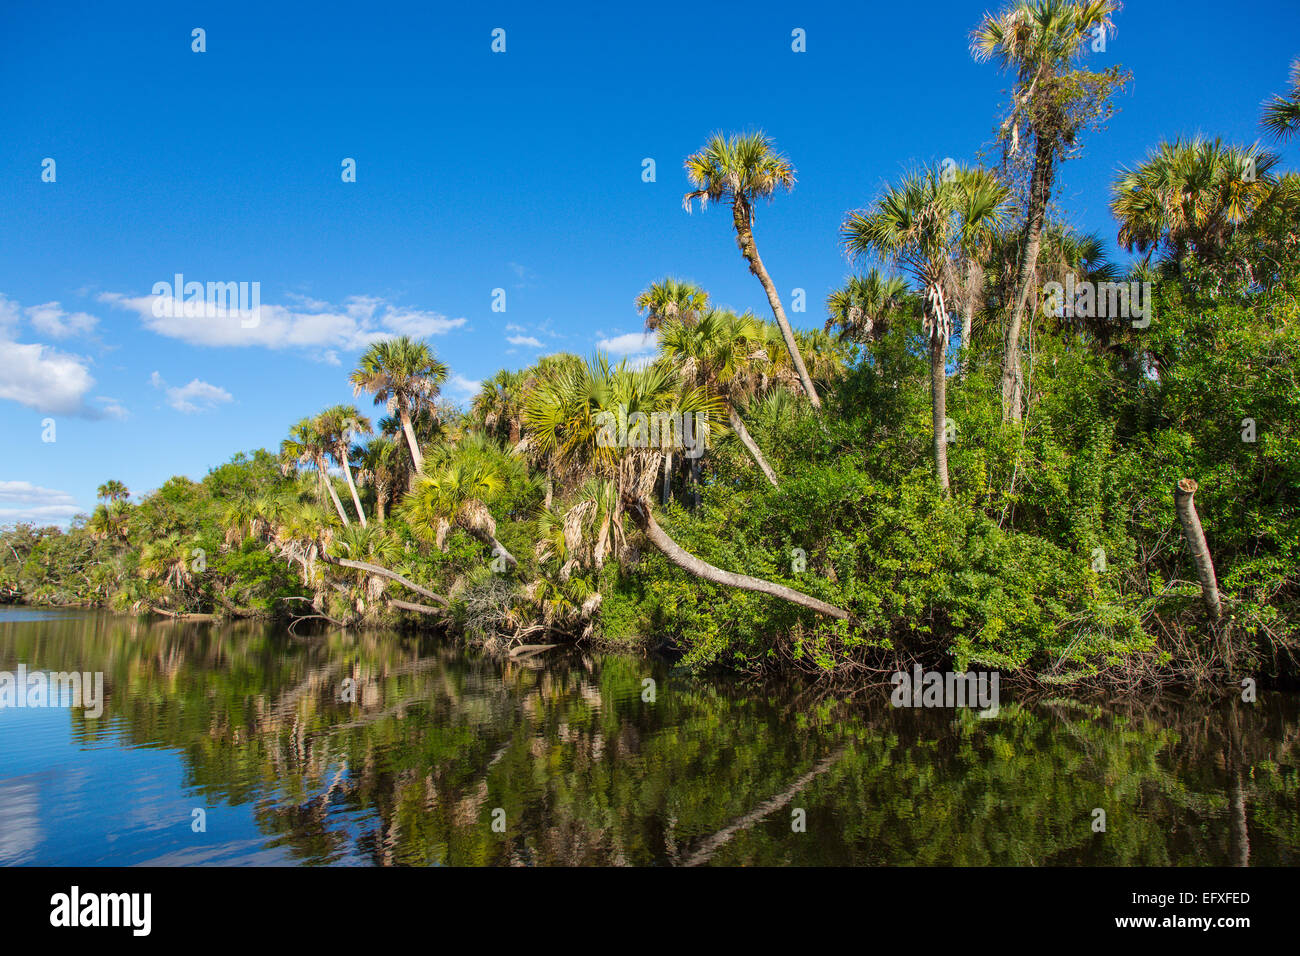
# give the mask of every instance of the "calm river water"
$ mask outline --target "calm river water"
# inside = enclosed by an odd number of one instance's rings
[[[806,686],[783,689],[692,677],[640,658],[566,651],[520,662],[494,661],[431,639],[378,632],[335,632],[301,639],[262,624],[177,624],[90,612],[0,608],[0,671],[103,672],[103,714],[95,719],[76,707],[0,707],[0,865],[512,864],[753,865],[1013,864],[1295,865],[1300,862],[1300,702],[1296,695],[1262,692],[1257,703],[1194,704],[1162,697],[1109,706],[1064,696],[1026,706],[1005,700],[992,720],[969,711],[893,710],[883,692],[866,702],[842,703]]]

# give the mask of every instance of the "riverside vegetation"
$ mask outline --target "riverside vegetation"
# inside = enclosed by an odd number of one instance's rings
[[[439,399],[448,371],[428,343],[401,337],[377,343],[362,355],[349,383],[384,414],[374,422],[355,405],[337,405],[291,425],[280,448],[237,455],[196,482],[179,476],[135,501],[117,480],[100,487],[101,505],[65,530],[18,524],[0,532],[0,592],[10,600],[185,615],[288,618],[340,626],[401,623],[437,628],[498,652],[580,640],[673,651],[687,667],[801,671],[866,683],[904,666],[983,667],[1039,683],[1217,682],[1293,676],[1300,602],[1300,179],[1269,148],[1203,139],[1162,142],[1115,178],[1111,206],[1128,263],[1112,262],[1100,237],[1077,232],[1052,193],[1061,165],[1102,132],[1127,74],[1087,69],[1089,45],[1114,29],[1112,0],[1019,0],[974,28],[970,49],[1010,76],[1012,97],[997,129],[998,166],[920,165],[842,221],[842,247],[856,271],[828,299],[825,329],[793,329],[759,251],[753,208],[795,187],[795,167],[762,132],[715,135],[686,160],[687,204],[728,208],[741,258],[763,290],[772,318],[714,307],[705,288],[673,276],[651,282],[634,302],[659,343],[655,361],[642,367],[561,353],[487,380],[467,412]],[[1300,128],[1300,63],[1260,119],[1266,137],[1283,142]],[[1143,322],[1132,321],[1118,283],[1148,283]],[[1054,286],[1110,291],[1063,305]],[[698,428],[702,456],[670,422]]]

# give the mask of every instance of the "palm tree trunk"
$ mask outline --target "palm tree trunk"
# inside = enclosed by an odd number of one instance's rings
[[[501,543],[494,535],[487,534],[483,536],[483,540],[491,545],[494,554],[499,554],[513,568],[518,567],[518,561]]]
[[[1216,574],[1208,548],[1201,523],[1194,504],[1194,495],[1198,487],[1195,479],[1185,478],[1176,483],[1175,490],[1175,502],[1178,515],[1186,541],[1196,567],[1202,591],[1202,598],[1213,621],[1218,623],[1223,615]]]
[[[378,565],[349,559],[337,558],[322,554],[321,558],[324,562],[363,571],[393,580],[413,591],[446,606],[448,603],[446,598],[411,581],[398,573]]]
[[[378,522],[382,523],[387,519],[385,514],[388,496],[387,486],[376,484],[376,516]]]
[[[342,464],[346,479],[357,514],[363,528],[367,526],[367,520],[362,507],[354,480],[346,454],[340,458]]]
[[[667,506],[670,502],[671,496],[671,482],[673,454],[669,449],[664,456],[663,484],[661,497],[663,506]]]
[[[727,409],[731,426],[733,430],[741,440],[773,487],[779,487],[775,473],[765,458],[732,405],[728,401]]]
[[[1032,172],[1025,230],[1025,241],[1018,274],[1014,308],[1007,334],[1002,377],[1003,420],[1021,421],[1023,382],[1019,353],[1019,339],[1037,265],[1046,210],[1050,197],[1053,174],[1053,144],[1036,133],[1038,139],[1034,167]]]
[[[549,509],[552,505],[554,489],[554,482],[552,465],[548,454],[547,460],[546,471],[545,487],[544,508]]]
[[[401,424],[409,447],[416,472],[423,474],[423,458],[418,445],[409,413],[404,406],[399,406],[398,411]]]
[[[939,334],[931,334],[931,374],[933,443],[936,474],[940,485],[946,495],[950,488],[947,459],[946,420],[946,343]]]
[[[321,480],[325,487],[341,519],[344,526],[349,526],[350,522],[343,508],[340,500],[329,478],[326,465],[323,459],[318,459],[316,462]]]
[[[630,510],[638,524],[652,543],[673,563],[694,575],[712,583],[773,596],[838,619],[848,619],[848,612],[791,588],[771,582],[723,570],[709,564],[685,551],[670,538],[655,521],[647,502],[637,502]]]
[[[960,340],[960,357],[958,365],[959,373],[964,377],[968,370],[972,337],[972,327],[977,295],[973,291],[980,269],[980,262],[972,255],[967,263],[966,277],[962,307],[962,326]]]
[[[737,233],[737,239],[740,250],[749,264],[751,272],[758,277],[764,289],[790,355],[802,384],[803,388],[814,408],[821,409],[821,403],[805,366],[791,327],[785,313],[778,293],[758,253],[752,230],[750,208],[747,202],[738,199],[733,205],[733,220]]]

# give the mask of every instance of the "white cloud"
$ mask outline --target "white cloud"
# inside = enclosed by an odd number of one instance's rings
[[[52,303],[23,310],[18,303],[0,294],[0,400],[11,400],[41,412],[101,418],[106,411],[86,404],[85,397],[96,382],[89,370],[91,361],[88,357],[62,352],[44,343],[19,343],[16,339],[24,310],[31,323],[48,331],[72,330],[86,325],[87,319],[92,327],[95,319],[82,313],[69,316]]]
[[[84,398],[96,382],[88,370],[89,360],[84,357],[60,352],[44,344],[20,344],[0,338],[0,399],[8,399],[42,412],[98,417],[96,411],[86,406]]]
[[[72,495],[66,492],[38,486],[26,481],[0,481],[0,525],[21,522],[30,522],[39,524],[64,523],[82,510],[76,504]]]
[[[653,351],[657,345],[657,334],[653,332],[625,334],[609,338],[602,338],[597,343],[597,348],[615,357],[637,356]]]
[[[399,335],[422,337],[443,334],[467,324],[464,318],[451,319],[437,312],[400,307],[376,297],[352,296],[339,306],[291,294],[292,306],[261,303],[256,318],[214,306],[203,317],[185,316],[185,304],[166,295],[129,297],[118,293],[102,293],[99,300],[137,314],[145,328],[160,335],[203,346],[258,346],[274,349],[296,348],[322,350],[328,355],[335,350],[358,351],[377,341]]]
[[[482,386],[482,380],[471,380],[461,375],[452,373],[447,381],[447,390],[450,395],[461,401],[465,400],[474,396],[479,392]]]
[[[233,402],[233,396],[225,389],[195,378],[185,385],[178,387],[168,387],[159,372],[155,371],[149,376],[152,387],[164,389],[168,405],[179,412],[190,414],[213,409],[218,405]]]
[[[539,349],[543,347],[542,343],[534,337],[522,335],[515,335],[507,337],[507,341],[512,345],[517,346],[525,346]]]
[[[84,312],[69,313],[63,310],[58,302],[51,302],[41,305],[29,307],[24,311],[35,330],[57,338],[64,338],[74,334],[87,335],[93,331],[98,321],[96,317]]]

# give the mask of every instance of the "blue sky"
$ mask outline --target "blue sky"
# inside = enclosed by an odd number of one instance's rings
[[[0,118],[0,430],[8,453],[0,474],[0,524],[27,517],[57,523],[94,506],[94,487],[111,476],[144,493],[176,473],[196,478],[237,451],[277,445],[291,422],[328,404],[353,400],[346,376],[367,340],[404,331],[427,335],[454,372],[446,396],[464,402],[479,379],[561,349],[588,354],[603,342],[615,354],[644,347],[632,299],[649,281],[671,273],[703,283],[717,303],[767,312],[766,300],[736,250],[725,210],[684,213],[682,160],[715,130],[765,129],[798,168],[797,188],[757,212],[758,245],[783,296],[804,288],[808,305],[795,324],[820,327],[825,296],[850,271],[837,245],[840,220],[917,161],[971,160],[991,142],[1010,82],[968,56],[967,37],[985,6],[941,0],[924,4],[751,3],[727,9],[683,4],[606,5],[562,14],[536,5],[182,3],[6,5],[0,13]],[[1159,139],[1201,133],[1255,142],[1260,101],[1283,89],[1289,63],[1300,55],[1300,7],[1295,0],[1259,0],[1249,5],[1150,1],[1130,3],[1098,64],[1121,63],[1135,75],[1116,116],[1065,168],[1055,196],[1077,226],[1115,240],[1106,200],[1116,166],[1138,162]],[[263,322],[253,331],[220,319],[155,320],[147,296],[179,271],[187,280],[260,282]],[[343,158],[357,160],[357,182],[341,182]],[[506,30],[506,53],[493,54],[491,31]],[[191,51],[194,27],[206,30],[206,53]],[[791,51],[793,29],[806,30],[807,52]],[[493,289],[506,289],[506,312],[492,312]],[[655,159],[656,182],[642,182],[643,159]],[[45,157],[55,159],[56,182],[41,180]],[[55,419],[55,442],[42,442],[44,419]]]

